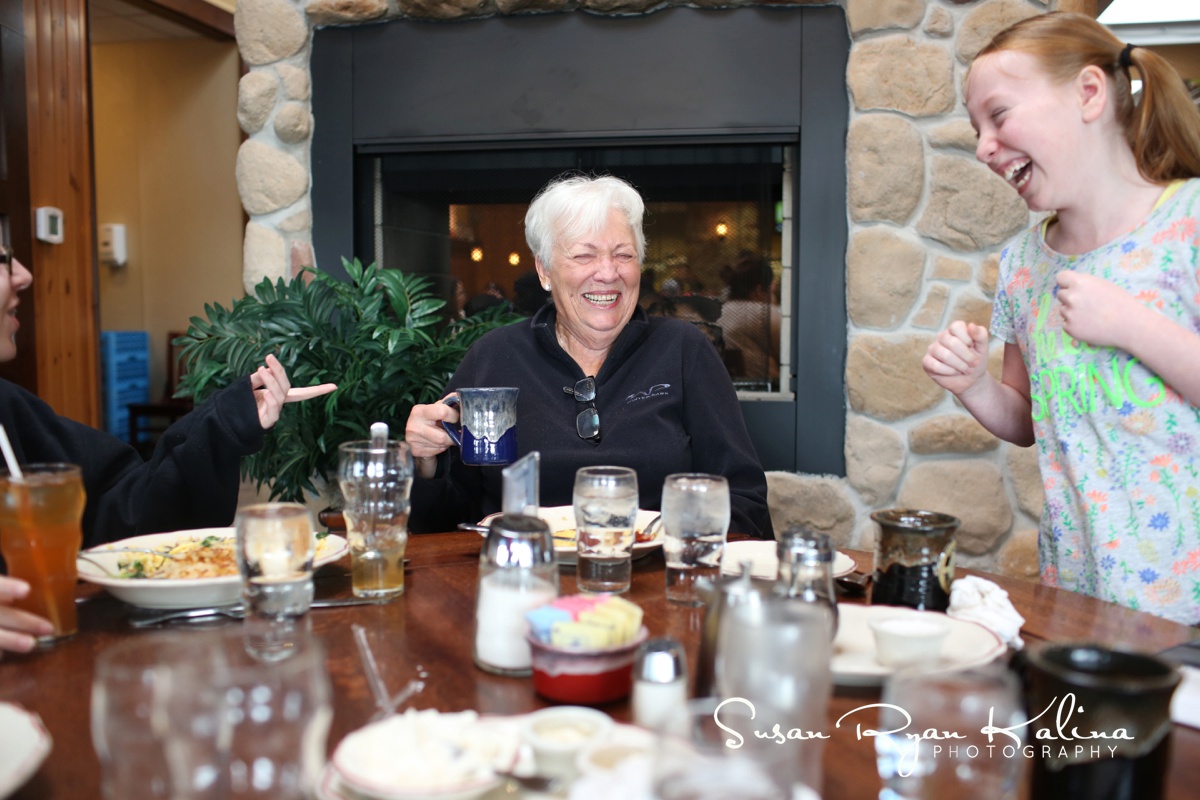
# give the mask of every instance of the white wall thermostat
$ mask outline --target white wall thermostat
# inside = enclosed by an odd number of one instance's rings
[[[101,224],[99,228],[99,238],[98,245],[100,260],[104,263],[117,267],[122,267],[127,263],[126,229],[125,224]]]
[[[63,212],[58,208],[46,206],[36,208],[36,238],[42,241],[55,244],[62,243],[64,239]]]

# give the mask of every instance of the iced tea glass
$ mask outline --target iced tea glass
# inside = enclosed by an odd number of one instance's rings
[[[38,639],[39,646],[47,646],[78,631],[74,597],[77,575],[76,558],[82,542],[81,520],[85,504],[85,494],[80,466],[62,463],[25,465],[21,480],[0,469],[0,549],[7,564],[8,574],[29,582],[31,590],[26,598],[15,602],[15,606],[48,619],[53,625],[54,633]]]
[[[405,442],[388,441],[379,447],[369,440],[345,442],[339,448],[339,484],[344,500],[343,511],[352,563],[352,592],[357,597],[386,599],[398,596],[404,592],[404,558],[408,537],[408,521],[413,470],[413,462],[409,446]]]

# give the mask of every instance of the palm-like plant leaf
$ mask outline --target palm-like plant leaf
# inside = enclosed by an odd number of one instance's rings
[[[469,346],[488,330],[516,320],[517,316],[493,308],[474,318],[447,323],[441,313],[446,303],[433,295],[430,280],[354,261],[342,261],[350,281],[343,282],[315,269],[293,282],[263,280],[252,295],[235,300],[228,309],[218,304],[205,305],[205,317],[193,317],[186,336],[180,339],[186,369],[179,394],[201,401],[239,376],[252,373],[271,352],[282,361],[294,386],[336,382],[340,388],[323,399],[286,405],[260,452],[243,461],[243,474],[270,488],[272,499],[301,500],[305,492],[315,492],[314,477],[327,482],[336,476],[337,446],[343,441],[367,437],[371,422],[386,421],[398,435],[414,403],[434,403]]]

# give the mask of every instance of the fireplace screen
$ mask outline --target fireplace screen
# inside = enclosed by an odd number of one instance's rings
[[[374,176],[374,241],[376,257],[384,266],[429,276],[447,303],[447,314],[469,315],[494,305],[505,305],[522,314],[533,314],[545,300],[524,238],[523,219],[529,202],[549,179],[568,170],[617,175],[636,186],[647,203],[645,226],[647,245],[639,301],[648,313],[683,318],[703,329],[720,352],[739,392],[781,393],[780,375],[789,375],[787,347],[791,304],[791,247],[784,244],[785,210],[790,207],[792,148],[791,144],[747,144],[575,147],[458,152],[427,152],[361,156]]]

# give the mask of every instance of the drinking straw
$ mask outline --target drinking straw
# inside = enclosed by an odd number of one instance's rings
[[[0,445],[9,471],[15,480],[20,481],[24,479],[23,473],[17,461],[9,439],[3,425],[0,425]]]
[[[11,489],[15,492],[18,498],[18,508],[17,515],[21,522],[22,527],[31,532],[34,530],[30,493],[24,485],[25,478],[16,458],[4,426],[0,424],[0,449],[3,453],[12,481]],[[31,559],[39,579],[36,583],[42,590],[44,603],[47,614],[56,632],[62,630],[61,618],[50,588],[50,577],[43,558],[39,541],[33,535],[30,542]]]
[[[372,449],[381,449],[385,448],[390,433],[389,426],[383,422],[375,422],[370,427],[370,445]]]
[[[386,449],[390,431],[386,422],[375,422],[370,427],[370,444],[371,452],[369,457],[372,462],[368,468],[368,475],[378,479],[370,483],[369,495],[370,548],[374,549],[383,488],[382,483],[385,473],[385,467],[387,459]]]

